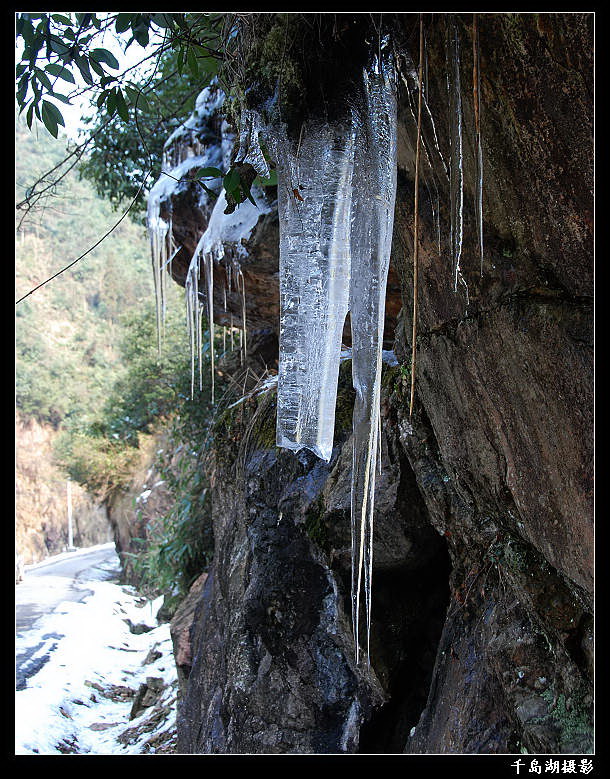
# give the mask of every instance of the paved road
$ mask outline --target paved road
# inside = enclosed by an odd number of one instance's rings
[[[83,601],[93,592],[87,588],[87,581],[117,580],[119,563],[113,542],[60,555],[26,570],[23,581],[16,586],[16,632],[21,635],[34,627],[39,618],[61,609],[62,605],[68,601]],[[52,641],[63,637],[49,634],[43,637],[49,645],[49,651],[43,654],[39,652],[44,643],[29,647],[16,657],[17,689],[23,689],[28,678],[38,671],[47,661],[50,653],[57,644]],[[36,663],[31,662],[31,657],[37,653]]]

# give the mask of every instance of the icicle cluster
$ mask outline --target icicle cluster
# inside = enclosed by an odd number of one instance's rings
[[[177,252],[177,248],[174,242],[171,227],[171,217],[168,222],[160,216],[161,204],[161,198],[158,191],[152,190],[148,200],[147,215],[147,224],[151,246],[151,258],[153,273],[157,330],[157,345],[160,352],[164,328],[166,308],[166,293],[167,275],[171,273],[171,262]]]
[[[421,124],[422,164],[421,174],[428,196],[432,211],[439,255],[441,254],[440,205],[440,199],[438,179],[438,171],[447,178],[449,177],[448,167],[440,148],[434,119],[428,103],[428,69],[427,50],[424,38],[424,51],[422,97],[422,120]],[[406,69],[400,71],[401,77],[407,91],[408,103],[415,128],[418,123],[419,83],[418,70],[407,51],[402,54]]]
[[[189,186],[189,174],[195,169],[208,166],[218,166],[222,164],[223,150],[219,144],[202,145],[198,134],[202,117],[210,116],[222,106],[224,95],[218,88],[211,86],[202,91],[196,101],[195,110],[190,118],[173,132],[164,145],[162,171],[160,177],[151,190],[148,197],[147,224],[150,239],[156,307],[158,348],[161,349],[166,309],[165,294],[168,275],[171,276],[171,263],[180,248],[174,241],[171,220],[171,198],[183,187]],[[200,206],[207,205],[208,195],[202,190],[200,197]],[[168,219],[161,218],[162,206],[170,215]],[[190,323],[191,319],[187,309],[187,318]],[[193,275],[189,269],[189,279]]]
[[[247,255],[242,242],[250,236],[260,217],[270,210],[261,192],[254,187],[253,194],[258,206],[246,201],[230,214],[224,213],[227,205],[224,189],[218,196],[205,231],[200,238],[190,263],[185,286],[189,339],[191,347],[191,395],[193,395],[195,380],[195,355],[198,355],[199,375],[199,388],[202,389],[202,358],[201,323],[205,311],[208,323],[211,369],[211,395],[214,403],[214,275],[214,264],[225,258],[227,285],[223,290],[223,305],[226,312],[227,292],[235,291],[239,294],[241,303],[242,325],[240,332],[241,360],[245,361],[247,351],[246,328],[246,296],[244,279],[239,260]],[[203,265],[205,295],[200,292],[201,271]],[[231,318],[230,338],[233,348],[233,326]],[[226,347],[226,333],[223,329],[223,348]]]
[[[385,295],[390,256],[396,189],[396,108],[394,68],[388,58],[363,72],[363,99],[343,123],[327,124],[311,122],[303,126],[298,149],[289,141],[283,128],[276,131],[272,142],[278,169],[278,205],[280,216],[280,350],[278,392],[277,445],[295,450],[308,448],[327,461],[331,458],[341,339],[347,311],[351,312],[353,381],[356,393],[353,423],[352,522],[352,611],[357,661],[359,657],[361,600],[365,602],[367,659],[369,646],[375,476],[380,450],[380,394]]]

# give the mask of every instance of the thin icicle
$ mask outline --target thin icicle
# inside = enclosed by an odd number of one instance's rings
[[[422,96],[423,88],[424,44],[423,19],[420,14],[420,47],[419,70],[419,92],[417,126],[416,158],[415,165],[414,198],[413,277],[412,339],[411,372],[411,379],[409,413],[409,419],[411,419],[414,405],[416,366],[417,329],[418,308],[419,234],[419,185],[420,163],[421,136]]]
[[[245,325],[245,288],[238,258],[247,256],[247,251],[241,242],[248,239],[261,216],[269,212],[270,208],[261,193],[258,196],[258,207],[247,201],[241,204],[233,213],[225,214],[226,200],[224,191],[217,198],[206,229],[200,238],[192,258],[187,277],[187,300],[190,294],[191,307],[195,307],[194,298],[197,289],[197,305],[199,305],[198,286],[201,273],[200,266],[202,262],[206,295],[211,369],[211,391],[212,403],[215,399],[215,365],[214,342],[215,325],[214,318],[214,265],[222,260],[228,251],[230,259],[226,266],[226,277],[231,286],[233,273],[237,275],[239,293],[239,284],[241,279],[242,313],[243,328]],[[226,312],[226,286],[223,290],[223,301]],[[233,347],[233,321],[231,316],[231,344]],[[201,367],[202,353],[200,347],[198,353]],[[245,336],[240,336],[240,342],[245,344]],[[200,389],[202,389],[202,379],[200,379]]]
[[[167,240],[169,225],[160,215],[160,196],[153,189],[148,199],[147,216],[147,224],[150,240],[154,287],[158,352],[160,353],[165,314],[165,274],[164,269],[167,259]]]
[[[480,275],[483,276],[483,207],[482,203],[483,187],[483,169],[482,148],[480,126],[480,66],[478,25],[477,14],[473,14],[473,95],[475,130],[475,214],[480,260]]]
[[[381,377],[386,284],[390,258],[396,189],[396,118],[395,69],[389,58],[365,72],[365,104],[362,108],[353,185],[354,195],[351,246],[352,257],[350,303],[352,331],[352,371],[356,397],[353,417],[354,443],[352,486],[352,609],[357,661],[359,656],[359,632],[362,579],[364,583],[367,659],[369,663],[372,586],[375,480],[379,444]]]
[[[415,70],[409,55],[405,53],[404,57],[407,68],[407,78],[401,70],[400,74],[407,91],[407,101],[413,120],[414,126],[421,125],[421,145],[423,153],[423,159],[426,164],[424,169],[421,173],[428,195],[432,213],[439,256],[441,252],[440,199],[438,181],[433,160],[440,166],[445,175],[448,175],[446,164],[439,147],[435,124],[427,100],[427,75],[423,80],[422,88],[421,113],[421,120],[417,120],[420,114],[419,105],[419,86],[418,71]],[[424,38],[424,73],[427,73],[427,57]]]
[[[242,361],[245,365],[247,358],[247,342],[246,319],[246,298],[244,277],[240,268],[238,274],[238,289],[241,284],[242,315],[243,346],[243,357]]]
[[[223,354],[226,353],[226,334],[227,330],[226,325],[223,324]],[[226,284],[223,289],[223,309],[226,315],[227,310],[226,289]],[[226,317],[225,320],[226,322]]]
[[[454,15],[449,15],[447,22],[447,73],[449,104],[450,169],[450,244],[454,290],[457,291],[458,280],[465,284],[460,267],[463,233],[463,161],[462,138],[462,113],[460,71],[460,50],[459,35]]]
[[[214,346],[215,342],[214,319],[214,300],[213,293],[214,289],[213,270],[214,261],[213,256],[209,253],[204,254],[204,263],[206,287],[206,294],[208,306],[208,324],[211,370],[211,402],[214,403],[215,397],[215,363]]]

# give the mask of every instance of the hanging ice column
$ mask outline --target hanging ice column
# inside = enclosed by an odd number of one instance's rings
[[[296,450],[308,448],[327,461],[332,453],[335,408],[342,333],[347,312],[351,309],[353,381],[356,393],[353,421],[352,524],[352,614],[358,661],[361,605],[365,605],[367,657],[369,645],[375,476],[380,444],[380,387],[386,287],[390,256],[396,188],[396,108],[394,64],[377,62],[363,74],[363,99],[343,124],[305,124],[296,150],[281,132],[276,135],[275,149],[278,166],[278,194],[280,218],[280,342],[277,445]]]
[[[276,140],[275,147],[278,170],[278,206],[280,217],[280,341],[278,392],[277,445],[295,450],[307,448],[326,461],[330,459],[333,445],[334,417],[342,335],[349,304],[351,219],[355,139],[355,123],[348,120],[345,125],[309,124],[304,127],[299,148],[295,150],[282,131]]]

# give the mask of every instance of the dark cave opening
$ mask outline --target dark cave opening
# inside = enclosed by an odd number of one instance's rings
[[[451,564],[446,542],[438,537],[438,547],[421,569],[377,571],[375,575],[372,609],[374,615],[371,639],[371,663],[386,690],[388,701],[361,727],[358,753],[402,753],[411,729],[416,725],[426,704],[450,595],[449,582]]]

